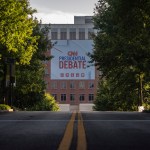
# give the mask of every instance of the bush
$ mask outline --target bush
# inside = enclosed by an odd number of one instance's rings
[[[0,104],[0,110],[8,110],[12,108],[8,105],[2,104]]]
[[[150,102],[148,101],[144,103],[143,104],[144,108],[143,112],[147,112],[150,113]]]
[[[54,97],[47,93],[46,95],[45,93],[45,98],[35,104],[31,109],[31,110],[36,111],[58,111],[59,109],[59,107],[54,98]]]

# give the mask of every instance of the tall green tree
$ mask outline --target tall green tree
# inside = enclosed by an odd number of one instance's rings
[[[36,41],[38,42],[37,50],[33,55],[29,65],[28,64],[24,65],[17,65],[16,68],[16,86],[14,96],[14,105],[19,108],[23,109],[24,108],[30,108],[34,106],[35,104],[39,102],[40,103],[44,98],[45,100],[45,91],[46,85],[44,79],[45,71],[44,61],[48,61],[53,57],[49,56],[47,56],[44,54],[48,51],[47,50],[51,48],[51,42],[48,37],[49,30],[50,26],[48,25],[44,27],[39,23],[33,30],[33,32],[34,36],[38,36],[40,38]]]
[[[35,28],[38,23],[36,19],[33,18],[33,13],[37,11],[33,9],[32,9],[29,4],[29,0],[10,0],[4,1],[6,0],[0,0],[0,51],[0,89],[1,87],[0,94],[0,99],[2,99],[3,95],[6,90],[5,88],[4,90],[5,82],[4,82],[6,75],[6,71],[5,67],[6,63],[6,58],[11,58],[15,59],[16,63],[19,64],[30,64],[30,61],[37,48],[37,40],[39,37],[35,35],[33,35],[33,28]]]
[[[125,0],[99,0],[96,6],[95,10],[94,21],[95,27],[98,31],[94,38],[94,50],[91,56],[92,61],[95,61],[97,66],[98,66],[99,70],[103,72],[103,76],[108,80],[114,81],[115,85],[114,90],[117,86],[123,94],[125,90],[129,86],[130,88],[126,94],[130,95],[129,92],[132,91],[137,91],[137,97],[140,97],[139,105],[143,104],[144,98],[144,85],[150,82],[146,78],[150,73],[148,68],[150,67],[150,13],[149,8],[150,10],[150,4],[149,0],[131,0],[133,1],[128,0],[124,1]]]
[[[2,59],[2,57],[12,57],[17,58],[18,62],[19,63],[24,64],[28,64],[30,61],[34,52],[35,52],[37,47],[37,43],[36,41],[38,37],[37,36],[33,36],[33,28],[37,25],[37,21],[32,16],[35,11],[35,10],[30,7],[28,0],[10,0],[4,1],[6,0],[0,0],[0,27],[1,25],[0,32],[0,59]]]
[[[31,8],[28,0],[7,0],[9,1],[0,0],[1,4],[0,9],[0,24],[1,26],[0,33],[0,78],[1,82],[0,87],[4,90],[0,90],[0,99],[2,99],[3,92],[5,98],[11,98],[7,95],[11,92],[13,99],[13,106],[15,106],[22,109],[27,108],[31,108],[37,104],[42,104],[42,111],[44,107],[49,110],[57,110],[55,103],[54,99],[48,99],[49,102],[47,103],[47,99],[45,95],[45,91],[46,85],[44,79],[45,71],[44,73],[45,67],[43,61],[48,61],[53,57],[45,55],[46,51],[51,48],[51,42],[48,37],[50,26],[48,25],[43,27],[43,25],[35,19],[33,17],[33,13],[37,11]],[[15,60],[16,64],[16,85],[13,92],[11,85],[7,87],[1,81],[5,81],[6,75],[6,71],[5,67],[6,63],[6,58],[13,58],[7,60]],[[11,64],[6,64],[9,65]]]

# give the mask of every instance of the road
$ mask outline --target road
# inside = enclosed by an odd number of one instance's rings
[[[150,141],[149,143],[150,135],[150,113],[126,112],[72,112],[46,112],[18,112],[0,113],[0,150],[68,150],[66,149],[75,150],[137,150],[145,150],[150,149]]]
[[[150,141],[149,143],[150,135],[150,114],[139,113],[135,112],[132,113],[128,112],[96,112],[94,113],[83,113],[84,124],[86,132],[87,137],[88,149],[93,150],[146,150],[150,149]]]

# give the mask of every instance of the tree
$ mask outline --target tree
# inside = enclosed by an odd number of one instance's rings
[[[99,83],[98,89],[95,101],[94,102],[94,109],[98,111],[127,111],[136,110],[137,108],[137,92],[136,90],[132,90],[130,83],[126,86],[125,87],[121,86],[122,89],[116,87],[117,83],[117,80],[116,82],[112,81],[109,77],[109,79],[104,79],[101,81]],[[128,91],[129,90],[131,91]]]
[[[30,108],[34,106],[36,104],[34,103],[39,103],[45,99],[45,91],[46,85],[44,80],[44,76],[45,72],[44,71],[45,67],[43,61],[46,61],[51,59],[53,57],[47,56],[45,54],[49,47],[50,49],[51,47],[51,42],[48,37],[49,29],[49,25],[48,25],[44,27],[39,23],[33,30],[33,32],[34,36],[38,36],[39,38],[37,42],[38,42],[38,47],[36,52],[34,53],[30,62],[30,64],[22,65],[17,65],[16,68],[16,81],[17,85],[15,89],[15,94],[14,92],[15,98],[14,105],[19,108],[23,109],[26,108]]]
[[[32,16],[35,11],[30,7],[29,6],[29,2],[26,0],[20,0],[22,1],[16,0],[10,0],[4,1],[6,0],[0,0],[1,5],[0,6],[0,27],[1,25],[0,32],[0,59],[2,59],[2,57],[13,57],[17,59],[18,63],[25,64],[29,64],[30,61],[34,52],[35,52],[37,48],[37,44],[36,40],[39,38],[37,36],[33,36],[33,28],[37,25],[37,21]]]
[[[145,77],[150,74],[149,70],[150,64],[150,20],[150,14],[149,10],[150,6],[150,2],[147,0],[131,0],[133,1],[128,0],[124,1],[125,0],[99,0],[98,4],[96,5],[94,18],[93,18],[95,26],[98,31],[94,38],[94,51],[90,56],[92,61],[95,61],[98,68],[108,80],[115,82],[115,89],[116,87],[120,88],[123,94],[125,90],[129,85],[130,89],[126,94],[131,95],[129,91],[133,91],[133,96],[136,90],[137,96],[139,98],[139,106],[143,103],[144,86],[149,82]]]
[[[6,70],[8,70],[5,65],[9,65],[11,64],[7,64],[6,60],[9,60],[6,58],[10,58],[16,61],[16,64],[29,64],[33,54],[34,54],[37,48],[37,40],[39,37],[33,35],[33,28],[36,27],[37,23],[38,23],[36,19],[34,19],[32,15],[36,11],[30,7],[29,4],[28,0],[10,0],[4,1],[6,0],[0,0],[0,27],[1,25],[0,32],[0,82],[0,86],[2,90],[0,92],[0,100],[1,98],[6,96],[2,95],[6,92],[5,84],[6,76]]]
[[[51,43],[48,37],[49,25],[43,28],[40,21],[40,23],[33,17],[33,13],[37,11],[31,8],[28,0],[11,0],[3,1],[5,0],[0,0],[1,5],[0,6],[0,23],[1,27],[0,32],[0,79],[0,87],[4,90],[0,90],[0,100],[4,96],[8,102],[9,96],[11,86],[7,87],[5,83],[6,79],[6,72],[7,70],[5,62],[6,58],[10,58],[15,59],[16,63],[16,86],[13,94],[12,92],[13,101],[13,105],[19,108],[24,109],[22,108],[32,107],[35,103],[45,99],[45,92],[44,71],[44,65],[42,61],[50,60],[52,58],[49,56],[44,55],[47,50],[51,48]]]
[[[34,104],[34,106],[30,109],[33,110],[36,111],[34,110],[39,111],[58,111],[59,109],[59,107],[54,98],[54,97],[47,93],[45,93],[45,95],[44,99],[43,99],[40,101]]]

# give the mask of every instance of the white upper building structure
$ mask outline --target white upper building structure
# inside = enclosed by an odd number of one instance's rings
[[[94,32],[93,26],[94,27],[92,20],[92,16],[74,16],[74,24],[51,24],[51,31],[50,36],[51,40],[87,40],[91,39],[91,33],[95,33]],[[96,33],[96,30],[95,31]]]

